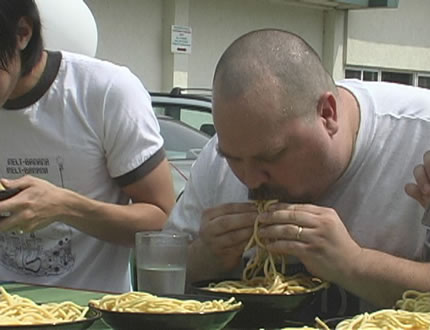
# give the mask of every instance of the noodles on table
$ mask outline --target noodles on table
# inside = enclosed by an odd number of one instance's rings
[[[201,301],[189,299],[190,300],[183,300],[166,297],[160,297],[144,292],[129,292],[119,295],[107,295],[98,300],[91,300],[90,303],[95,307],[104,310],[120,312],[143,313],[155,313],[159,314],[180,313],[201,313],[216,312],[234,310],[241,306],[241,302],[236,302],[234,298],[230,298],[229,300],[217,300]]]
[[[23,325],[37,325],[44,324],[48,325],[67,322],[83,320],[89,308],[81,306],[69,301],[61,303],[54,303],[38,304],[30,299],[10,294],[2,287],[0,287],[0,325],[14,326]]]
[[[327,287],[328,283],[304,274],[296,274],[292,276],[284,276],[286,265],[284,257],[280,257],[281,265],[281,273],[276,268],[276,261],[274,256],[266,249],[264,244],[257,235],[259,226],[258,220],[256,220],[254,226],[253,234],[245,248],[245,252],[255,246],[257,251],[254,256],[248,263],[242,273],[242,280],[232,280],[215,283],[211,283],[207,289],[211,291],[235,293],[274,294],[295,294],[315,291],[323,287]],[[277,202],[275,199],[270,201],[256,201],[258,212],[261,213],[267,210],[270,205]],[[264,272],[264,276],[257,276],[262,271]]]

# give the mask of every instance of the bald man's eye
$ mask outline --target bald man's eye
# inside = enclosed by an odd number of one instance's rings
[[[239,161],[240,159],[241,158],[231,156],[226,154],[221,150],[220,150],[218,146],[216,149],[218,154],[221,156],[219,157],[226,158],[224,159],[231,161],[229,160]]]
[[[271,155],[268,155],[260,158],[261,161],[265,162],[269,162],[269,163],[278,161],[279,160],[282,158],[287,150],[286,148],[285,148],[280,151]]]

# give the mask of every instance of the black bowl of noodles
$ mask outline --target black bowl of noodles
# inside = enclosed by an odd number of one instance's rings
[[[90,301],[89,307],[102,313],[102,318],[112,329],[119,330],[164,329],[189,329],[212,330],[223,329],[235,316],[242,308],[242,305],[236,301],[234,302],[235,306],[227,310],[222,310],[202,312],[161,311],[157,312],[147,312],[141,311],[137,312],[117,311],[109,310]],[[222,298],[210,295],[203,295],[184,294],[180,295],[175,295],[161,296],[156,298],[176,299],[183,302],[192,301],[196,301],[201,303],[217,301],[219,302]]]
[[[237,279],[219,279],[217,280],[206,280],[193,283],[190,288],[192,293],[199,294],[210,294],[225,299],[233,297],[243,303],[243,310],[229,323],[229,328],[245,329],[260,328],[280,328],[288,326],[300,327],[301,326],[314,326],[314,316],[315,318],[313,305],[321,294],[329,285],[322,285],[321,281],[315,279],[315,288],[308,292],[303,293],[285,294],[261,293],[235,293],[219,291],[211,291],[208,287],[224,281],[240,281]]]
[[[93,325],[95,321],[101,319],[102,313],[96,310],[90,308],[86,313],[84,319],[73,321],[60,322],[53,324],[54,323],[49,324],[49,323],[45,324],[19,325],[4,325],[0,323],[0,330],[28,329],[37,330],[82,330],[87,329]],[[0,319],[1,321],[1,314]]]

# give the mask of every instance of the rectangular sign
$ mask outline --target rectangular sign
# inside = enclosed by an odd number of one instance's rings
[[[186,26],[172,25],[171,30],[171,49],[172,53],[178,53],[191,54],[192,38],[192,32],[191,27]]]

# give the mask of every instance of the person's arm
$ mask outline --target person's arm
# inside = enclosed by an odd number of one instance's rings
[[[353,293],[370,302],[377,306],[387,308],[393,308],[397,300],[400,299],[404,291],[410,289],[426,292],[430,292],[430,263],[417,262],[393,256],[379,251],[367,249],[361,249],[360,254],[337,276],[336,283]]]
[[[18,188],[22,190],[19,194],[8,200],[1,202],[0,207],[0,212],[12,212],[11,216],[0,221],[0,232],[15,228],[28,231],[43,227],[54,221],[59,220],[97,238],[130,247],[134,246],[134,236],[136,232],[147,230],[161,230],[174,204],[174,195],[168,161],[164,159],[154,170],[136,182],[123,188],[134,202],[127,205],[117,205],[94,200],[78,194],[70,190],[57,187],[43,180],[28,176],[15,180],[2,181],[7,188]]]

